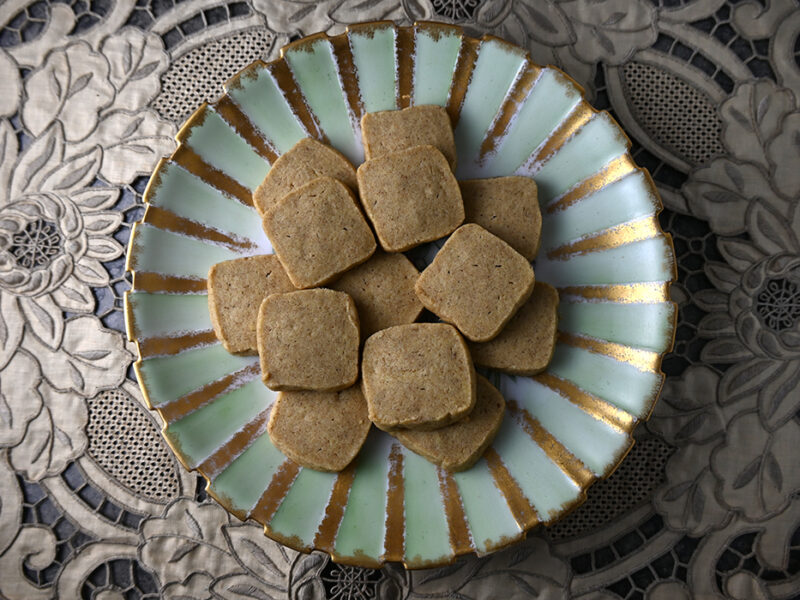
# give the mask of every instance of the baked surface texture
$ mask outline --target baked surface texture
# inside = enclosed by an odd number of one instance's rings
[[[443,154],[431,145],[425,145],[385,155],[363,163],[357,171],[360,200],[383,249],[389,252],[402,252],[426,242],[433,241],[449,234],[464,221],[464,210],[459,186]]]
[[[443,246],[433,261],[422,273],[415,286],[415,290],[423,305],[445,321],[454,324],[470,341],[487,341],[496,336],[531,294],[534,284],[534,272],[529,262],[504,241],[475,224],[466,224],[458,229]]]
[[[557,332],[558,310],[559,299],[557,290],[548,284],[536,281],[532,295],[494,339],[483,343],[470,343],[469,348],[475,364],[504,371],[516,375],[533,375],[544,371],[553,356]]]
[[[271,390],[291,390],[338,391],[354,384],[359,374],[359,325],[357,311],[351,298],[345,293],[323,288],[271,295],[261,305],[258,317],[258,348],[263,381]]]
[[[359,386],[353,386],[338,392],[292,391],[280,393],[272,409],[268,426],[268,432],[273,443],[289,458],[302,466],[322,471],[337,472],[345,468],[357,455],[366,438],[371,424],[367,416],[367,405]]]
[[[370,336],[365,343],[362,359],[362,388],[368,403],[370,419],[381,429],[391,430],[396,428],[433,429],[447,425],[471,412],[475,402],[475,371],[464,340],[452,325],[440,323],[416,323],[388,328]]]
[[[359,315],[362,340],[378,331],[400,324],[413,323],[419,315],[423,308],[414,291],[414,286],[419,275],[417,269],[403,254],[378,251],[366,262],[345,273],[332,284],[331,288],[348,293],[354,299]]]
[[[494,438],[502,422],[505,409],[505,402],[502,394],[483,377],[477,374],[477,392],[475,405],[471,413],[455,423],[433,431],[397,430],[390,432],[407,447],[432,462],[450,471],[461,471],[469,468],[481,457]]]
[[[294,285],[299,288],[310,288],[325,284],[343,272],[367,260],[374,252],[377,246],[373,235],[360,210],[351,190],[336,179],[324,177],[313,181],[285,196],[265,214],[263,222],[264,228],[277,255]]]
[[[417,146],[428,145],[436,147],[446,158],[452,170],[456,168],[456,148],[450,118],[445,108],[437,105],[420,105],[397,110],[375,112],[365,114],[361,120],[362,136],[366,159],[370,160],[388,154]]]
[[[327,145],[311,138],[304,138],[296,143],[290,150],[280,156],[272,166],[264,180],[255,190],[253,196],[255,208],[262,216],[285,195],[320,177],[330,176],[341,181],[353,190],[357,189],[355,168],[341,153]]]
[[[465,223],[476,223],[503,240],[531,262],[539,250],[542,218],[538,201],[536,185],[532,178],[521,176],[510,176],[485,179],[464,180],[459,182],[465,211]]]
[[[270,294],[288,292],[296,289],[288,277],[278,259],[275,255],[259,255],[217,263],[210,268],[208,279],[208,293],[209,311],[215,334],[229,352],[236,354],[257,354],[256,323],[261,302]]]

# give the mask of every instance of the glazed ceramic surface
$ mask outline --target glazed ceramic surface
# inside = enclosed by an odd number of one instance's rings
[[[179,149],[158,165],[145,195],[147,210],[132,237],[127,261],[135,281],[126,298],[127,331],[141,353],[135,368],[146,399],[165,421],[164,436],[185,466],[206,476],[210,493],[233,514],[263,523],[267,535],[297,549],[326,551],[339,561],[368,566],[401,560],[408,568],[444,564],[467,552],[487,553],[520,539],[536,524],[552,522],[583,501],[589,484],[612,473],[632,445],[631,430],[650,414],[662,384],[661,359],[674,340],[675,308],[667,296],[676,272],[671,242],[658,225],[660,201],[648,173],[634,164],[628,152],[630,142],[609,114],[592,109],[575,83],[557,69],[532,64],[523,50],[496,38],[471,39],[455,27],[426,23],[403,29],[386,22],[352,26],[340,37],[312,36],[285,47],[278,62],[253,64],[227,83],[222,99],[200,108],[179,131]],[[543,243],[535,265],[536,279],[553,284],[560,292],[558,343],[548,371],[533,378],[486,373],[505,396],[509,408],[494,444],[472,469],[451,475],[401,446],[391,436],[373,429],[357,460],[336,475],[302,468],[285,458],[272,444],[265,428],[275,394],[260,382],[257,357],[230,356],[214,337],[208,311],[205,278],[214,262],[272,251],[250,197],[278,156],[309,135],[336,147],[358,166],[363,160],[359,121],[365,112],[398,109],[419,103],[445,105],[454,123],[459,179],[520,174],[536,179],[543,215]],[[435,244],[413,255],[420,267],[436,253]]]

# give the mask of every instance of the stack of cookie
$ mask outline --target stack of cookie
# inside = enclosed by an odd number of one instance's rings
[[[550,360],[555,342],[557,294],[549,285],[536,283],[531,262],[538,251],[541,222],[534,181],[521,176],[458,182],[453,173],[457,154],[447,111],[437,106],[422,106],[367,115],[361,120],[366,161],[356,170],[341,154],[320,142],[305,138],[279,158],[253,197],[275,254],[238,259],[214,265],[209,274],[209,306],[215,333],[230,353],[259,355],[264,384],[279,393],[267,428],[274,444],[291,459],[315,470],[340,471],[356,457],[372,424],[392,434],[406,446],[444,468],[455,471],[468,468],[483,454],[501,425],[505,406],[501,393],[475,371],[474,364],[525,376],[542,371]],[[447,237],[447,241],[421,275],[402,252]]]

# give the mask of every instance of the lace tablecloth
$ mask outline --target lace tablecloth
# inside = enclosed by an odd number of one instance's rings
[[[649,598],[800,598],[800,418],[800,8],[794,0],[325,0],[89,0],[4,0],[0,13],[0,598],[35,600],[42,598],[343,598]],[[380,571],[339,566],[322,554],[301,555],[265,538],[259,526],[239,522],[207,497],[197,477],[183,470],[160,438],[157,418],[145,409],[130,367],[134,354],[124,335],[122,296],[129,287],[123,254],[132,223],[142,216],[142,193],[157,159],[173,150],[177,127],[202,101],[218,96],[223,81],[256,58],[274,58],[281,45],[315,31],[340,32],[348,22],[378,19],[459,22],[471,36],[489,32],[527,48],[536,62],[557,64],[583,85],[595,106],[610,110],[634,140],[634,159],[651,170],[666,205],[660,222],[673,235],[680,272],[672,293],[680,308],[676,345],[664,366],[669,379],[650,423],[636,429],[636,447],[613,476],[591,487],[588,501],[555,527],[536,530],[527,541],[486,558],[466,558],[445,569],[409,572],[392,565]]]

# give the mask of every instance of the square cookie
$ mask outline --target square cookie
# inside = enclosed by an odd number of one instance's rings
[[[362,340],[374,333],[392,326],[414,322],[421,312],[423,307],[413,290],[419,273],[410,260],[400,253],[386,253],[378,251],[367,261],[342,275],[330,288],[348,293],[354,299],[359,315]]]
[[[306,390],[337,391],[353,385],[359,376],[359,323],[355,305],[350,297],[345,293],[322,288],[270,295],[260,306],[257,325],[257,340],[263,381],[270,389],[282,391]]]
[[[367,405],[359,386],[353,386],[338,392],[297,391],[280,393],[272,409],[268,426],[268,433],[274,445],[287,457],[302,466],[317,470],[331,472],[341,471],[355,458],[367,437],[371,424],[367,415]]]
[[[380,157],[363,163],[357,170],[357,177],[361,202],[374,228],[382,248],[389,252],[403,252],[423,243],[438,239],[450,233],[464,221],[464,209],[458,184],[444,156],[435,148],[429,145],[416,147]]]
[[[533,292],[528,300],[516,313],[497,337],[487,342],[469,344],[471,354],[476,364],[518,375],[534,375],[545,370],[553,355],[557,332],[557,310],[559,299],[557,290],[548,284],[536,281]]]
[[[534,284],[534,272],[529,262],[504,241],[475,224],[468,224],[457,229],[440,250],[432,262],[422,273],[415,286],[415,290],[423,305],[443,320],[453,324],[471,341],[487,341],[495,337],[531,294]]]
[[[221,262],[211,266],[208,277],[208,298],[211,321],[216,335],[226,349],[233,354],[257,354],[256,323],[260,306],[263,300],[271,294],[288,292],[296,289],[292,284],[279,261],[275,255],[260,255]]]
[[[290,150],[280,156],[271,167],[265,179],[253,193],[254,204],[261,217],[285,195],[317,178],[326,176],[338,179],[355,191],[357,187],[355,168],[340,152],[312,138],[305,138],[296,143]]]
[[[445,156],[452,170],[456,168],[456,148],[450,118],[445,108],[437,105],[421,105],[402,109],[368,113],[363,116],[361,122],[362,136],[366,159],[370,160],[388,154],[420,145],[430,145],[435,147]]]
[[[388,328],[372,335],[365,342],[362,359],[362,388],[368,404],[370,420],[383,430],[402,428],[430,430],[445,426],[469,414],[475,404],[475,371],[465,342],[455,328],[445,323],[416,323]]]
[[[538,201],[536,185],[532,178],[521,176],[511,176],[486,179],[478,179],[461,181],[460,185],[465,212],[465,222],[478,224],[504,241],[530,261],[534,259],[539,249],[542,220]]]
[[[373,234],[363,216],[350,189],[336,179],[324,177],[313,181],[285,196],[265,214],[262,224],[276,253],[293,284],[298,288],[307,288],[323,285],[345,271],[367,260],[375,252],[376,244]]]
[[[477,393],[475,406],[469,415],[450,425],[433,431],[395,430],[390,433],[403,443],[406,447],[447,470],[455,472],[470,468],[483,454],[495,437],[502,423],[505,409],[505,402],[502,394],[483,377],[477,374]]]

